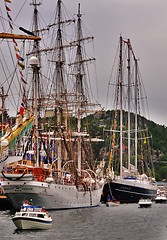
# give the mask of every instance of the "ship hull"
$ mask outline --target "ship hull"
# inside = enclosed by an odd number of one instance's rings
[[[101,199],[102,202],[107,202],[107,198],[108,194],[109,194],[113,196],[114,198],[122,203],[138,203],[141,198],[146,199],[150,199],[154,200],[157,195],[157,186],[155,185],[144,182],[140,182],[133,180],[117,179],[115,180],[110,181],[110,183],[107,183],[104,185],[103,192]],[[110,189],[109,187],[110,185]]]
[[[33,205],[39,205],[43,206],[48,210],[61,210],[66,209],[77,208],[94,207],[99,206],[101,193],[102,193],[102,187],[96,190],[80,191],[77,190],[76,186],[72,185],[64,185],[52,183],[39,182],[33,181],[2,181],[2,187],[11,204],[14,209],[19,210],[24,201],[32,199]]]

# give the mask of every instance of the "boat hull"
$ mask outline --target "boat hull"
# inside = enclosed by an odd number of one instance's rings
[[[92,207],[99,206],[100,202],[100,198],[102,191],[102,187],[96,190],[84,191],[78,191],[75,185],[63,185],[59,184],[42,182],[32,181],[2,181],[2,187],[5,193],[14,209],[19,210],[24,201],[32,199],[34,205],[40,205],[44,206],[48,210],[52,210],[52,209],[56,210],[76,208]]]
[[[121,205],[120,204],[120,202],[118,201],[109,201],[107,202],[106,203],[107,208],[108,207],[113,207]]]
[[[148,208],[152,206],[152,201],[149,199],[140,199],[138,203],[140,208]]]
[[[52,221],[39,220],[31,218],[17,217],[13,217],[12,220],[16,227],[19,229],[25,230],[30,229],[50,229],[52,226]]]
[[[155,199],[155,203],[166,203],[167,201],[167,197],[166,196],[162,197],[157,196]]]
[[[141,198],[145,199],[147,199],[145,198],[154,200],[157,195],[157,186],[152,184],[138,182],[134,180],[129,180],[121,179],[123,180],[117,179],[119,180],[115,179],[117,180],[113,180],[108,183],[104,185],[102,199],[101,197],[101,201],[106,202],[107,202],[107,197],[110,192],[110,189],[114,198],[122,203],[138,203]],[[109,185],[110,183],[110,188],[109,190]]]

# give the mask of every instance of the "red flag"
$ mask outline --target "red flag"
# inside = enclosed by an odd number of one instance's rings
[[[6,6],[6,10],[8,11],[12,11],[11,10],[10,8]]]
[[[24,113],[24,99],[22,99],[22,102],[20,108],[20,113],[23,117]]]

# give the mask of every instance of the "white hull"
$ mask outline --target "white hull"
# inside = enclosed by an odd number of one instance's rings
[[[140,208],[145,208],[153,206],[152,205],[152,201],[149,199],[141,199],[141,201],[140,199],[138,203]]]
[[[34,205],[41,205],[45,207],[45,209],[60,209],[58,210],[65,209],[76,208],[93,207],[98,206],[100,202],[100,198],[102,191],[102,186],[96,190],[78,191],[75,185],[64,185],[53,183],[40,182],[34,181],[2,181],[2,187],[6,195],[9,199],[14,209],[19,209],[24,201],[32,199]]]
[[[42,221],[37,221],[36,219],[32,219],[24,218],[26,219],[20,218],[14,218],[12,219],[15,225],[18,229],[24,229],[22,230],[31,229],[50,229],[52,226],[52,222]]]
[[[35,206],[29,205],[27,202],[25,205],[25,202],[21,208],[20,212],[16,212],[13,218],[12,219],[13,222],[18,229],[24,229],[22,230],[31,229],[48,229],[52,227],[52,221],[53,221],[51,217],[48,213],[43,207],[39,206]]]
[[[120,204],[120,202],[118,201],[108,201],[106,204],[107,207],[112,207],[121,205]]]
[[[165,196],[158,196],[155,198],[155,202],[158,203],[166,203],[167,201],[167,197]]]

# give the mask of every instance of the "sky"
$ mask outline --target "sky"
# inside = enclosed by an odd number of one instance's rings
[[[96,68],[97,74],[99,102],[106,108],[106,100],[108,84],[120,36],[121,35],[125,38],[130,38],[132,46],[137,58],[139,58],[139,66],[147,95],[148,101],[150,119],[156,123],[167,126],[167,61],[167,9],[167,0],[103,0],[64,0],[63,3],[72,14],[76,14],[77,10],[77,5],[80,1],[81,7],[81,11],[83,15],[82,19],[92,35],[95,37],[94,42],[94,49],[96,61]],[[43,0],[41,9],[47,18],[50,14],[52,9],[56,4],[56,0]],[[24,2],[23,0],[11,0],[13,14],[15,14]],[[28,20],[28,7],[22,20],[22,26],[26,25]],[[3,8],[2,4],[1,0],[0,7]],[[24,1],[29,3],[32,1]]]

